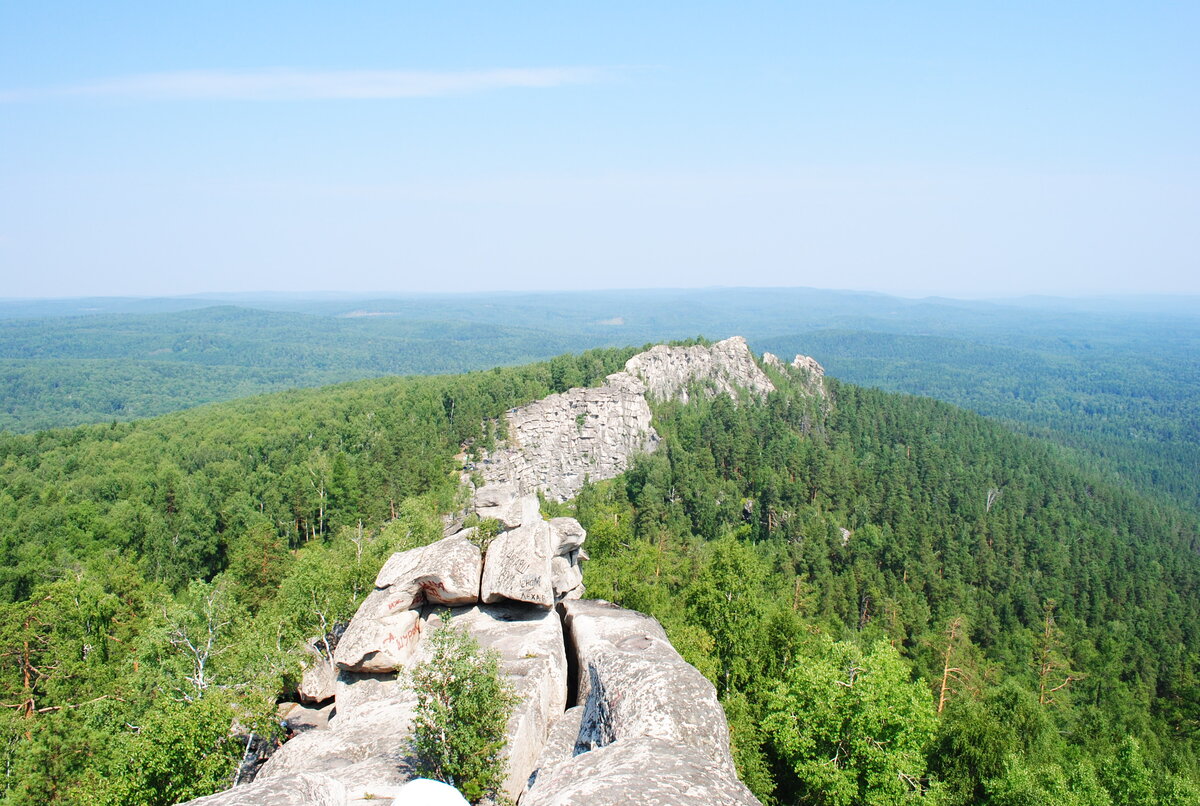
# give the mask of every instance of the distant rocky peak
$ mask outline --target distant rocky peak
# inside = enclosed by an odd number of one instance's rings
[[[734,336],[709,346],[695,345],[690,347],[658,345],[647,351],[634,356],[626,364],[626,372],[639,378],[645,384],[649,398],[660,400],[677,399],[688,403],[688,388],[698,383],[710,384],[714,394],[726,394],[736,399],[741,389],[761,399],[774,389],[773,384],[755,362],[746,340],[742,337]]]

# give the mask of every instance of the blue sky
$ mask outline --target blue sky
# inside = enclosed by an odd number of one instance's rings
[[[1200,293],[1200,47],[1200,5],[1193,3],[352,3],[0,3],[0,297],[258,290],[423,291],[793,285],[971,296],[1031,293]]]

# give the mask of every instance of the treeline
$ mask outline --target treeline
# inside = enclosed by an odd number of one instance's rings
[[[727,707],[742,775],[765,801],[810,804],[973,803],[1184,804],[1200,799],[1196,746],[1200,660],[1200,537],[1194,517],[1101,481],[1064,460],[1059,452],[947,405],[833,382],[831,411],[790,387],[773,394],[765,406],[731,404],[727,399],[659,407],[655,421],[665,442],[618,481],[586,489],[574,505],[589,534],[588,592],[659,616],[682,652],[714,681]]]
[[[16,433],[98,422],[125,421],[176,411],[200,404],[271,392],[394,374],[450,374],[539,360],[596,344],[569,334],[453,320],[425,321],[387,317],[338,317],[244,309],[225,306],[167,314],[86,316],[49,319],[0,320],[0,429]]]

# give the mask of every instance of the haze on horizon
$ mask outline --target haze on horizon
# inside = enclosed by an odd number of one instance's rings
[[[536,4],[399,7],[382,1],[319,9],[267,1],[223,12],[137,2],[111,6],[65,2],[0,6],[0,297],[156,296],[211,292],[515,291],[724,286],[799,286],[962,297],[1200,293],[1197,246],[1200,216],[1200,53],[1194,46],[1200,7],[1189,5],[924,3],[679,5],[609,3],[586,9]]]

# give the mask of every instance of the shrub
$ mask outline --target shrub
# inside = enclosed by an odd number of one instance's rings
[[[517,699],[510,685],[500,675],[498,654],[481,650],[474,638],[447,621],[433,631],[429,638],[432,654],[429,660],[412,669],[411,678],[418,701],[414,719],[413,742],[418,771],[423,775],[453,785],[472,803],[496,796],[506,773],[504,754],[506,725]]]

